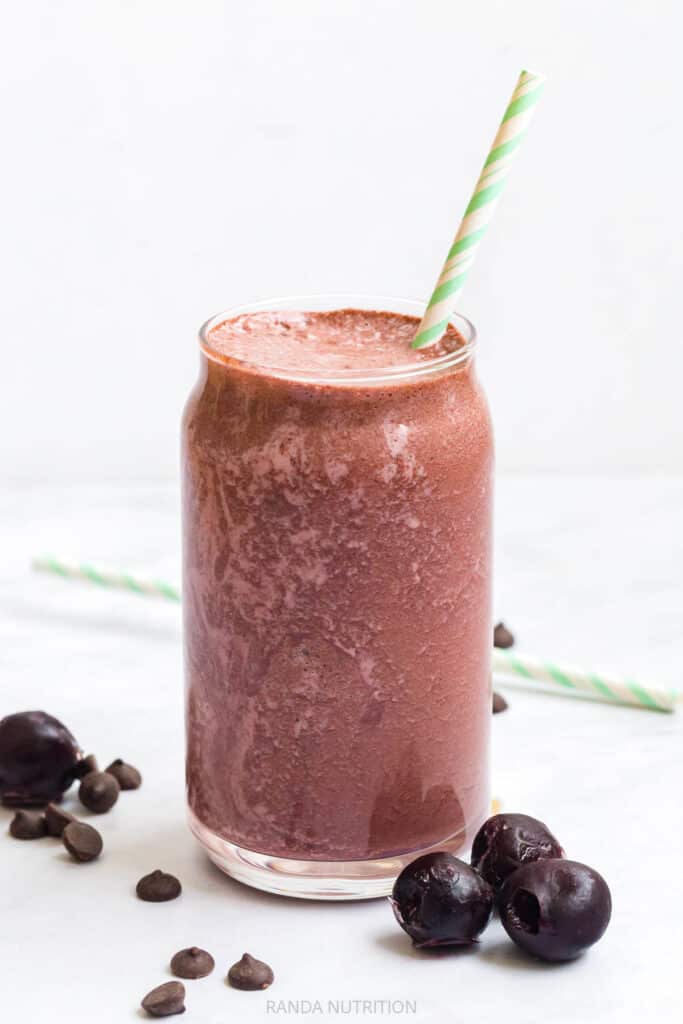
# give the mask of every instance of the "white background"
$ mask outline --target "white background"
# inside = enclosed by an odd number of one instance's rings
[[[196,371],[195,330],[209,313],[253,298],[306,291],[359,291],[426,299],[521,66],[546,71],[550,84],[461,304],[480,328],[482,369],[497,427],[499,468],[504,472],[675,473],[683,469],[678,384],[683,370],[679,300],[683,275],[680,186],[681,20],[675,1],[416,0],[400,3],[371,0],[179,0],[34,2],[6,6],[0,43],[2,361],[1,446],[5,473],[18,480],[167,478],[176,474],[178,417]]]

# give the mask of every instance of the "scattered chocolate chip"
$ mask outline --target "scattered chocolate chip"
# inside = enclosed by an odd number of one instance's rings
[[[500,894],[499,907],[501,921],[508,934],[516,944],[529,953],[544,960],[556,962],[573,959],[600,939],[607,927],[611,916],[611,896],[608,886],[600,874],[586,865],[562,859],[536,860],[523,866],[508,878]]]
[[[503,622],[499,622],[494,628],[494,647],[505,649],[512,647],[515,641],[514,635],[506,627]]]
[[[157,869],[139,880],[136,887],[136,895],[142,900],[150,902],[163,902],[177,898],[181,893],[182,889],[181,882],[174,876]]]
[[[15,838],[25,840],[37,839],[44,837],[47,833],[47,825],[44,813],[21,810],[16,812],[10,824],[9,830],[11,835]]]
[[[490,921],[494,902],[493,889],[474,869],[448,852],[438,851],[418,858],[404,868],[395,882],[390,900],[397,921],[419,948],[426,948],[452,945],[463,946],[475,943]]]
[[[181,982],[172,981],[160,985],[149,992],[143,999],[141,1003],[142,1008],[152,1017],[163,1017],[185,1013],[185,988]]]
[[[88,824],[77,821],[71,821],[64,829],[62,833],[62,840],[65,847],[74,860],[84,863],[96,859],[101,853],[103,846],[102,838],[98,831]]]
[[[51,802],[45,809],[45,816],[48,835],[60,838],[66,826],[70,823],[76,821],[75,817]]]
[[[498,892],[508,877],[523,865],[536,860],[562,857],[564,852],[560,844],[544,823],[528,815],[512,813],[496,814],[487,820],[474,838],[471,855],[471,864]]]
[[[231,986],[246,991],[267,989],[273,982],[274,978],[273,971],[267,964],[254,958],[249,953],[244,953],[241,960],[232,965],[228,972],[227,979]]]
[[[142,777],[139,771],[119,758],[114,761],[104,770],[118,781],[121,790],[133,790],[139,788],[142,782]]]
[[[105,772],[94,771],[89,773],[82,779],[79,789],[79,798],[84,806],[95,813],[105,813],[111,809],[117,801],[120,791],[119,783],[113,776]]]
[[[178,977],[186,979],[197,979],[205,977],[213,971],[215,964],[214,958],[206,951],[194,946],[179,951],[173,957],[170,965],[172,973]]]
[[[497,692],[493,692],[492,705],[492,713],[495,714],[502,712],[508,709],[508,704],[505,698]]]
[[[86,775],[90,773],[99,771],[99,767],[95,755],[90,754],[80,760],[75,767],[74,772],[76,778],[81,779]]]
[[[74,737],[61,722],[43,711],[29,711],[8,715],[0,721],[0,797],[6,806],[43,806],[50,801],[57,800],[74,780],[74,768],[82,754]]]

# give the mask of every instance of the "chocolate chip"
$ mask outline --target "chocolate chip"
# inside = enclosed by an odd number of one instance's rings
[[[113,776],[105,772],[94,771],[87,774],[81,782],[79,789],[79,798],[86,808],[98,814],[108,812],[117,801],[120,790],[119,784]]]
[[[162,1017],[185,1013],[184,1001],[185,997],[185,989],[181,982],[172,981],[160,985],[149,992],[143,999],[141,1003],[142,1008],[152,1017]]]
[[[79,761],[75,767],[74,772],[74,777],[77,779],[81,779],[90,773],[99,771],[97,760],[94,754],[90,754]]]
[[[101,853],[103,846],[102,839],[98,831],[88,824],[77,821],[72,821],[63,829],[62,840],[65,847],[74,860],[83,863],[96,859]]]
[[[163,902],[177,898],[181,893],[182,889],[181,882],[174,876],[157,869],[139,880],[136,887],[136,895],[142,900],[150,902]]]
[[[492,712],[495,714],[505,711],[508,707],[508,703],[504,697],[496,692],[493,692],[492,705]]]
[[[231,986],[243,990],[260,990],[268,988],[273,982],[274,976],[272,969],[265,963],[253,958],[249,953],[244,953],[241,960],[231,966],[228,972],[227,979]]]
[[[140,772],[135,768],[119,758],[114,761],[104,770],[118,781],[121,790],[133,790],[140,787],[142,780]]]
[[[47,833],[47,826],[45,816],[42,812],[36,812],[20,810],[16,812],[10,824],[9,830],[11,835],[15,838],[25,840],[37,839],[44,837]]]
[[[505,649],[512,647],[515,641],[513,634],[506,627],[503,622],[499,622],[494,629],[494,647]]]
[[[173,957],[170,965],[172,973],[176,976],[187,979],[196,979],[205,977],[213,971],[215,964],[214,958],[206,951],[194,946],[179,951]]]
[[[75,817],[51,802],[45,809],[45,816],[48,835],[60,838],[66,826],[70,823],[76,821]]]

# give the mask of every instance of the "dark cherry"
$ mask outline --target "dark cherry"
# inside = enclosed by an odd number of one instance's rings
[[[396,880],[390,899],[397,921],[419,947],[432,947],[448,945],[468,945],[476,941],[489,922],[493,908],[494,894],[490,885],[468,865],[447,852],[436,852],[420,857],[405,867]]]
[[[504,813],[488,818],[477,834],[472,845],[471,864],[493,887],[497,893],[508,877],[522,865],[544,858],[558,858],[564,855],[563,849],[544,823],[532,817],[522,814]]]
[[[0,794],[3,803],[9,806],[40,806],[59,799],[74,780],[76,768],[82,755],[76,740],[66,727],[54,717],[42,711],[26,711],[7,716],[0,721]]]
[[[611,916],[611,895],[606,882],[597,871],[580,863],[563,859],[545,859],[526,864],[509,877],[500,894],[498,905],[501,921],[507,932],[514,942],[528,953],[547,961],[564,961],[573,959],[600,939],[607,927]]]

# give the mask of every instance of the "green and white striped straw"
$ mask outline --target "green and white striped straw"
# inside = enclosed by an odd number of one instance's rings
[[[568,692],[586,695],[598,700],[659,711],[672,712],[681,700],[681,693],[673,689],[666,689],[650,684],[646,685],[629,679],[557,664],[531,656],[514,653],[508,650],[493,649],[493,672],[534,683],[542,682],[562,687]]]
[[[32,567],[37,570],[61,576],[68,579],[91,583],[104,588],[122,589],[142,596],[159,597],[179,602],[181,598],[180,589],[164,581],[140,577],[129,572],[117,571],[112,568],[50,556],[41,556],[32,559]]]
[[[526,655],[493,649],[492,668],[494,672],[532,682],[543,682],[561,686],[564,690],[585,694],[595,699],[652,710],[672,712],[681,700],[681,694],[676,691],[558,665]],[[32,565],[37,570],[69,579],[92,583],[100,587],[121,589],[140,595],[163,598],[178,603],[181,599],[180,588],[166,582],[139,576],[105,567],[49,556],[34,558]]]
[[[411,347],[418,348],[436,342],[442,337],[455,310],[455,304],[476,256],[480,244],[492,219],[500,196],[505,186],[511,165],[518,153],[546,81],[545,76],[536,72],[522,70],[461,223]]]

